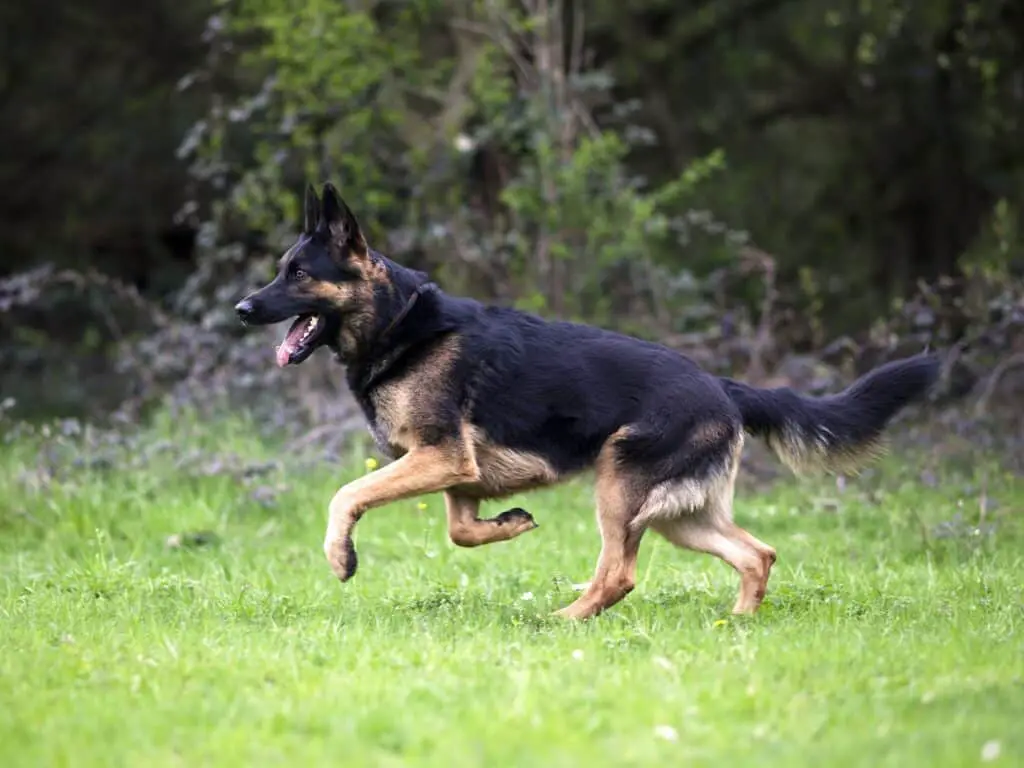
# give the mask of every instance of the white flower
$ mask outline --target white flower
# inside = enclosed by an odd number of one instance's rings
[[[678,734],[675,728],[669,725],[657,725],[654,729],[655,736],[664,740],[674,742],[678,740]]]
[[[528,591],[522,594],[520,599],[524,601],[533,601],[534,597],[533,593]]]
[[[989,740],[983,746],[981,752],[981,759],[985,762],[990,762],[998,758],[1001,752],[1001,743],[997,740]]]

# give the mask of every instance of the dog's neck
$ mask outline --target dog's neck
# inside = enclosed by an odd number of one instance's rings
[[[412,310],[419,299],[424,294],[439,290],[437,285],[432,282],[426,282],[418,285],[414,288],[403,306],[396,316],[391,319],[377,338],[377,344],[386,343],[388,337],[401,323]]]
[[[350,387],[357,396],[365,394],[390,373],[405,356],[419,346],[447,330],[437,306],[441,290],[422,273],[386,261],[392,282],[388,290],[382,290],[377,295],[374,316],[363,324],[362,332],[353,334],[347,343],[341,342],[333,348],[337,359],[345,368]]]

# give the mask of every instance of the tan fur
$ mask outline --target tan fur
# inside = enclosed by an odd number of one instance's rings
[[[536,528],[536,524],[528,514],[519,510],[520,514],[513,514],[511,510],[496,518],[480,519],[478,515],[480,503],[479,499],[448,491],[444,493],[449,537],[454,544],[464,547],[474,547],[486,544],[509,540],[529,530]]]
[[[344,310],[356,307],[364,307],[372,304],[372,286],[361,280],[354,280],[342,283],[333,283],[321,281],[312,281],[300,287],[302,292],[317,300],[330,303],[334,307]]]
[[[462,342],[458,335],[453,334],[444,338],[420,364],[409,372],[414,380],[408,383],[417,390],[417,394],[428,399],[432,399],[447,388],[448,382],[453,368],[459,359]],[[417,412],[417,417],[424,418],[430,414]]]
[[[396,455],[402,455],[415,444],[417,428],[431,422],[440,394],[446,391],[446,382],[459,355],[460,339],[455,335],[444,340],[432,353],[402,376],[378,387],[373,396],[379,427],[387,432],[387,440]],[[557,473],[543,458],[525,452],[517,451],[493,443],[482,430],[465,422],[461,431],[462,443],[472,456],[479,473],[479,480],[471,485],[460,486],[457,490],[460,494],[482,498],[496,498],[552,484],[559,480]]]
[[[561,618],[586,619],[598,615],[624,598],[635,588],[636,562],[644,529],[631,525],[643,500],[632,490],[630,481],[620,473],[614,455],[616,444],[626,433],[622,429],[606,441],[596,463],[597,520],[602,540],[602,546],[593,577],[582,594],[570,605],[556,612]]]
[[[324,543],[324,552],[336,575],[344,581],[354,574],[354,551],[351,536],[355,524],[367,510],[395,501],[444,490],[452,486],[477,481],[479,476],[470,454],[460,440],[451,440],[439,446],[416,446],[397,461],[343,486],[334,496],[329,507],[329,521]]]
[[[467,444],[472,445],[480,476],[479,481],[472,485],[462,486],[458,490],[462,493],[483,498],[499,498],[509,495],[551,485],[560,481],[560,477],[547,461],[540,457],[526,452],[513,450],[493,443],[482,430],[466,423],[463,432]]]
[[[364,279],[368,282],[393,288],[392,282],[390,282],[387,270],[384,264],[380,261],[369,256],[366,256],[361,260],[360,267]]]
[[[635,527],[645,527],[660,519],[677,517],[701,511],[710,505],[714,506],[721,497],[727,496],[731,498],[735,481],[735,471],[734,466],[742,452],[744,437],[740,432],[734,439],[719,471],[699,479],[693,478],[683,478],[662,483],[654,487],[646,497],[637,516],[632,523]],[[726,433],[716,433],[716,437],[719,441]]]
[[[356,354],[364,340],[369,336],[376,322],[373,298],[373,284],[362,280],[355,280],[343,283],[333,283],[316,281],[304,286],[302,290],[318,301],[326,302],[346,313],[346,319],[339,332],[338,339],[338,349],[344,357]]]
[[[430,424],[452,368],[458,358],[460,343],[458,336],[452,335],[440,342],[431,354],[407,371],[402,377],[388,381],[377,388],[372,396],[377,413],[378,426],[387,436],[387,441],[396,456],[400,456],[409,451],[418,441],[417,433],[425,424]],[[473,452],[472,441],[463,440],[466,450]]]
[[[675,545],[685,548],[715,555],[733,567],[740,574],[741,584],[733,614],[754,613],[763,601],[771,568],[777,559],[775,550],[735,524],[732,517],[735,482],[738,472],[742,441],[731,452],[730,465],[723,482],[716,479],[707,484],[704,495],[705,502],[702,507],[685,515],[665,515],[651,520],[651,527]]]
[[[408,452],[414,444],[414,422],[413,415],[414,398],[417,392],[414,381],[410,376],[405,378],[388,382],[377,389],[374,394],[373,401],[377,411],[377,426],[386,431],[388,443],[394,455],[401,456]]]
[[[823,434],[822,439],[811,439],[791,429],[778,434],[768,435],[766,439],[769,447],[790,470],[799,475],[811,472],[823,471],[834,474],[856,474],[867,465],[884,455],[886,451],[886,444],[882,437],[861,444],[840,449],[828,445]]]
[[[343,226],[331,226],[332,239],[331,244],[332,252],[336,258],[356,267],[360,273],[363,281],[382,285],[391,286],[387,270],[383,263],[372,256],[364,235],[361,229],[352,234]]]
[[[721,472],[702,480],[686,479],[657,486],[644,496],[636,496],[629,477],[622,476],[613,459],[614,443],[621,433],[607,443],[597,463],[597,493],[598,521],[602,539],[602,549],[593,578],[578,599],[557,614],[566,618],[583,619],[598,615],[621,600],[633,590],[639,545],[646,528],[651,527],[677,546],[716,555],[737,570],[741,578],[740,590],[733,609],[734,613],[752,613],[761,605],[776,554],[774,549],[734,524],[732,517],[733,496],[743,441],[741,434],[734,440]],[[716,432],[706,439],[721,439],[726,433]]]

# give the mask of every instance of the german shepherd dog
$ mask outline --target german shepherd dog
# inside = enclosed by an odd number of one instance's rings
[[[548,321],[515,309],[490,306],[443,293],[424,273],[406,268],[369,248],[355,216],[331,184],[324,184],[321,200],[311,186],[306,189],[304,228],[296,243],[281,257],[276,278],[238,303],[235,311],[247,325],[266,325],[296,318],[276,353],[278,366],[299,365],[321,346],[333,351],[346,370],[347,384],[361,407],[379,450],[395,461],[338,489],[330,503],[324,551],[336,577],[345,582],[357,572],[353,527],[368,509],[435,491],[445,494],[448,536],[457,546],[472,547],[511,539],[538,526],[529,512],[516,507],[490,518],[479,517],[480,502],[555,484],[591,468],[595,471],[597,524],[603,541],[593,577],[576,601],[556,613],[567,618],[591,618],[618,602],[634,589],[638,550],[645,531],[652,528],[675,545],[720,557],[740,574],[740,587],[733,613],[753,613],[760,606],[777,552],[733,522],[733,492],[745,433],[763,438],[790,469],[854,470],[875,456],[888,421],[905,405],[926,393],[938,374],[938,359],[926,353],[878,367],[838,395],[811,399],[787,388],[761,389],[706,373],[694,361],[664,346],[582,324]]]

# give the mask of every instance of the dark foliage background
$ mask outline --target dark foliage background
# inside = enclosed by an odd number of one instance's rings
[[[274,333],[243,332],[230,312],[239,295],[262,280],[296,231],[305,182],[335,181],[358,212],[378,249],[434,275],[450,291],[616,328],[668,343],[721,372],[824,392],[882,360],[930,346],[949,353],[934,423],[946,434],[998,411],[998,424],[1019,436],[1024,332],[1024,261],[1019,211],[1024,194],[1024,6],[1011,0],[915,2],[908,0],[638,0],[176,0],[134,5],[105,0],[76,4],[39,0],[0,9],[0,247],[0,389],[8,415],[134,419],[166,401],[203,408],[245,404],[266,427],[335,441],[359,425],[327,354],[284,374],[272,368]]]

